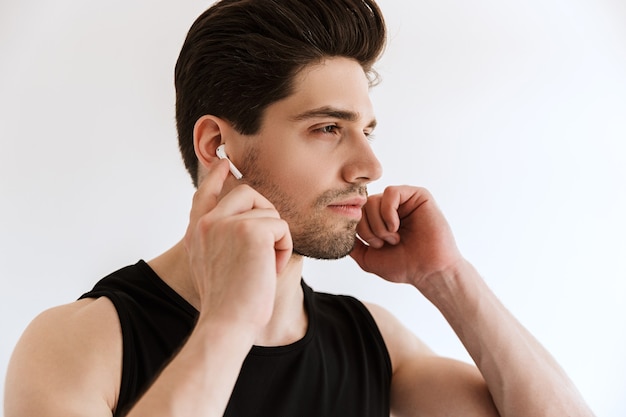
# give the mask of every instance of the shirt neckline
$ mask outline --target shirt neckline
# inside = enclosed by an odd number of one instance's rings
[[[313,305],[313,290],[305,283],[304,279],[301,279],[301,286],[303,291],[305,312],[307,316],[307,329],[304,336],[295,342],[286,345],[274,346],[263,346],[253,345],[251,349],[250,354],[257,356],[266,356],[279,355],[300,349],[310,342],[313,337],[316,327],[316,323]],[[197,320],[199,314],[198,310],[194,307],[177,292],[171,287],[150,267],[148,263],[142,259],[138,261],[137,265],[146,277],[153,283],[173,302],[189,315],[193,321]]]

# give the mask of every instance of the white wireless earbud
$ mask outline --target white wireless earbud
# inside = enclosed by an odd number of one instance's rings
[[[225,151],[225,144],[221,144],[221,145],[217,147],[216,152],[217,157],[220,159],[226,159],[229,163],[230,171],[236,179],[240,179],[244,176],[241,173],[230,160],[227,155]]]

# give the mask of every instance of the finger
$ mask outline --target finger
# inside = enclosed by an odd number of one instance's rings
[[[383,193],[380,206],[380,214],[386,226],[387,231],[394,233],[399,230],[400,223],[400,219],[398,214],[398,210],[401,204],[405,202],[412,195],[406,188],[396,187],[387,187]]]
[[[216,207],[215,210],[216,215],[231,215],[243,213],[256,209],[271,209],[275,211],[274,205],[261,194],[248,185],[242,184],[232,190],[222,198]]]
[[[382,240],[390,244],[397,244],[399,240],[399,236],[397,234],[397,228],[394,230],[389,230],[389,226],[383,217],[382,208],[382,204],[385,200],[384,195],[378,195],[372,197],[364,207],[364,211],[368,220],[369,227],[377,239]],[[393,220],[393,214],[390,218]],[[369,239],[365,240],[370,243]]]
[[[287,222],[281,219],[265,217],[265,218],[254,219],[249,217],[249,213],[232,218],[245,228],[244,234],[248,237],[244,239],[237,239],[241,242],[240,247],[249,244],[253,251],[253,257],[257,257],[266,258],[269,254],[269,250],[273,251],[275,259],[275,265],[277,273],[281,272],[286,266],[291,256],[293,248],[293,244],[291,234]],[[241,219],[252,220],[242,222]]]
[[[229,171],[228,163],[224,161],[217,161],[199,185],[193,197],[190,215],[191,224],[194,224],[200,217],[213,209],[216,205]]]
[[[280,219],[279,213],[273,208],[256,208],[249,210],[234,214],[230,218],[234,221],[246,219],[260,219],[265,218]],[[214,212],[219,210],[217,208]]]
[[[275,242],[274,247],[276,255],[276,269],[277,273],[281,273],[287,265],[291,257],[293,250],[293,244],[292,237],[290,232],[289,227],[286,221],[282,221],[283,225],[279,228],[278,232],[275,236]]]
[[[378,237],[372,229],[370,222],[369,216],[367,210],[364,209],[362,217],[357,227],[357,233],[359,237],[369,245],[375,248],[379,248],[384,245],[384,241]]]
[[[383,204],[383,212],[397,211],[398,221],[407,217],[425,203],[431,202],[431,205],[435,204],[432,196],[427,189],[418,187],[400,186],[395,187],[388,187],[394,195],[390,200],[389,204],[394,207],[387,207]]]

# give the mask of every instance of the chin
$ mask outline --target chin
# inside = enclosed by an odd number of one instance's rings
[[[301,244],[294,243],[293,253],[306,257],[314,259],[327,260],[334,260],[343,258],[350,254],[355,244],[355,235],[353,232],[350,236],[344,235],[339,237],[316,240],[307,240]]]
[[[327,252],[311,253],[302,253],[294,249],[293,253],[297,255],[312,259],[321,260],[336,260],[344,258],[350,253],[350,251],[342,253],[331,253]]]

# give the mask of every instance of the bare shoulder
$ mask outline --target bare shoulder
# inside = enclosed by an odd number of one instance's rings
[[[387,346],[391,358],[393,370],[391,393],[391,407],[394,416],[441,415],[487,416],[498,416],[483,378],[475,366],[456,360],[437,355],[392,314],[381,306],[366,303],[367,307],[376,321]]]
[[[391,357],[394,373],[398,366],[406,360],[421,356],[433,356],[434,352],[410,330],[396,317],[386,309],[379,305],[371,303],[364,303],[372,315],[377,324],[385,342]]]
[[[47,310],[34,319],[24,332],[15,349],[7,372],[5,406],[6,417],[33,415],[43,416],[56,415],[76,416],[81,415],[110,416],[116,404],[120,385],[122,361],[122,341],[121,330],[117,314],[112,302],[104,297],[96,299],[85,299]]]

